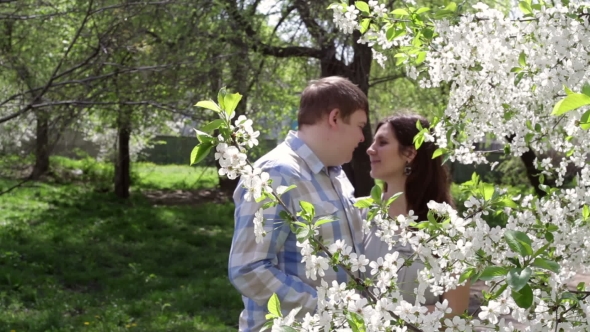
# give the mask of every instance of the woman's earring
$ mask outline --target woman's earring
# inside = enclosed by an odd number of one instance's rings
[[[412,170],[411,166],[410,166],[409,162],[406,162],[406,165],[404,169],[404,173],[406,176],[411,174]]]

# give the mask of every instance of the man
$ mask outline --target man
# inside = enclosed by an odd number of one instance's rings
[[[346,79],[339,77],[327,77],[311,82],[302,93],[298,115],[298,131],[290,131],[284,142],[258,160],[255,165],[271,175],[272,187],[296,185],[297,187],[282,195],[282,199],[293,213],[300,210],[299,201],[306,201],[315,205],[316,217],[332,215],[339,220],[321,225],[319,231],[322,238],[330,243],[340,240],[353,247],[358,254],[362,254],[362,219],[354,204],[354,189],[340,166],[352,159],[353,151],[364,138],[362,130],[367,121],[368,103],[366,95],[356,86]],[[260,243],[256,243],[253,228],[254,215],[264,202],[244,201],[246,193],[240,182],[233,196],[235,204],[235,228],[229,260],[229,279],[242,295],[245,308],[240,315],[239,332],[259,331],[266,321],[267,303],[274,292],[278,295],[284,316],[292,309],[303,306],[297,317],[302,317],[308,312],[313,314],[316,309],[317,297],[316,287],[320,285],[321,279],[313,280],[306,277],[305,268],[295,235],[279,215],[282,210],[281,205],[264,211],[264,228],[267,234]],[[334,281],[343,282],[350,280],[343,269],[334,270],[330,268],[322,278],[330,284]]]

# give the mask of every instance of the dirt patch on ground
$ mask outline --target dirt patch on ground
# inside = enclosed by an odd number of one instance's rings
[[[195,205],[205,203],[217,203],[222,204],[228,202],[231,198],[225,193],[219,190],[213,189],[200,189],[198,190],[143,190],[142,192],[145,197],[147,197],[150,202],[155,205],[165,205],[169,206],[178,205]]]

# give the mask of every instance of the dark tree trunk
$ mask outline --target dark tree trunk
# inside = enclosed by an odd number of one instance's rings
[[[42,110],[36,111],[36,128],[35,159],[35,163],[32,172],[30,176],[32,180],[37,180],[49,172],[50,161],[49,160],[50,155],[49,146],[49,124],[47,111]]]
[[[336,59],[336,52],[334,48],[326,51],[327,57],[321,60],[321,76],[340,76],[345,77],[355,84],[368,96],[369,86],[369,77],[372,59],[371,49],[365,45],[354,43],[354,55],[352,63],[346,65],[340,60]],[[355,150],[353,154],[353,158],[351,162],[342,166],[344,170],[355,189],[355,197],[368,196],[374,184],[374,180],[370,177],[370,161],[366,152],[372,141],[373,134],[371,128],[370,119],[368,119],[367,124],[363,129],[365,139]],[[360,36],[359,31],[354,31],[353,40],[358,40]]]
[[[115,163],[115,171],[114,188],[116,196],[122,199],[127,199],[130,195],[129,190],[131,182],[130,169],[130,150],[129,146],[130,142],[131,126],[129,110],[122,108],[124,109],[120,109],[119,118],[117,122],[118,132],[118,138],[117,136],[118,145]]]
[[[369,77],[372,58],[372,52],[370,48],[356,42],[360,36],[360,31],[354,31],[352,38],[354,54],[351,64],[347,64],[336,58],[336,42],[333,38],[331,32],[325,30],[316,20],[306,1],[293,1],[293,8],[298,11],[302,21],[309,33],[319,46],[317,48],[301,46],[277,46],[265,44],[254,26],[249,20],[249,16],[243,16],[240,8],[235,0],[224,0],[224,4],[231,18],[231,23],[235,24],[235,28],[244,32],[248,39],[251,50],[262,54],[281,58],[296,57],[302,57],[319,59],[321,64],[321,77],[338,75],[347,78],[356,83],[367,95],[369,88]],[[370,120],[364,129],[365,141],[358,146],[353,155],[353,160],[344,166],[344,170],[355,188],[356,197],[369,195],[374,182],[370,175],[370,163],[366,150],[371,144],[372,136]]]
[[[529,149],[529,150],[520,156],[521,160],[525,167],[528,179],[530,183],[533,187],[538,197],[544,197],[547,193],[540,189],[540,178],[539,180],[540,171],[535,168],[534,163],[536,156],[535,152]]]
[[[534,189],[538,197],[544,197],[547,193],[539,188],[540,183],[539,175],[542,173],[534,167],[534,161],[537,157],[535,152],[529,147],[529,150],[523,154],[522,154],[520,158],[523,163],[526,170],[527,176],[531,185]],[[509,143],[512,142],[514,136],[506,137],[506,139]]]

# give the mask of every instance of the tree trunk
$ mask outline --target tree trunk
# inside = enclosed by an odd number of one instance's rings
[[[353,47],[354,51],[353,62],[346,66],[342,61],[336,59],[336,51],[333,47],[326,52],[327,56],[321,60],[321,76],[341,76],[347,78],[356,85],[368,96],[369,88],[369,77],[372,59],[372,54],[371,50],[367,45],[359,44],[355,42]],[[364,141],[358,145],[353,154],[353,158],[351,162],[342,166],[344,170],[355,189],[355,197],[368,196],[374,184],[374,180],[370,177],[370,161],[366,152],[372,141],[373,134],[371,129],[370,120],[368,117],[367,125],[362,129],[365,137]],[[356,42],[360,37],[359,31],[354,31],[353,38]]]
[[[538,197],[544,197],[547,193],[539,188],[540,182],[539,175],[542,173],[534,167],[534,161],[537,157],[535,152],[529,147],[529,150],[520,156],[520,158],[523,163],[530,183],[534,189]],[[510,143],[511,143],[515,135],[505,138]]]
[[[115,164],[115,171],[114,188],[116,196],[122,199],[127,199],[129,196],[129,188],[131,183],[130,168],[130,150],[129,146],[130,142],[131,126],[130,111],[125,107],[120,109],[119,117],[117,122],[118,132],[118,146]]]
[[[248,83],[249,81],[248,76],[250,65],[248,60],[249,54],[249,50],[248,45],[245,43],[238,46],[239,48],[237,53],[238,57],[231,61],[231,83],[229,88],[232,93],[238,92],[243,96],[235,111],[235,115],[233,120],[236,120],[241,115],[246,114],[248,94]],[[234,193],[239,181],[239,178],[234,179],[230,179],[225,176],[219,176],[219,187],[222,192],[230,196]],[[219,164],[215,165],[219,168]]]
[[[43,110],[36,111],[36,139],[35,148],[35,163],[30,178],[33,180],[39,180],[44,175],[48,173],[50,164],[49,159],[50,155],[49,146],[49,134],[48,113]]]
[[[538,197],[544,197],[547,193],[540,189],[540,181],[539,176],[541,172],[535,168],[534,163],[536,156],[535,152],[529,149],[529,150],[520,156],[521,160],[525,167],[528,179],[530,183],[533,187]]]

